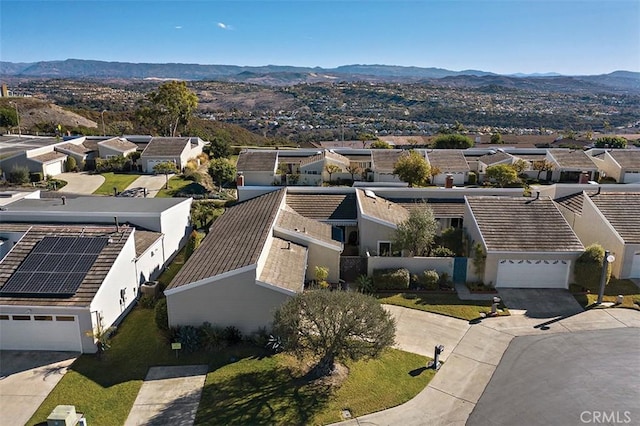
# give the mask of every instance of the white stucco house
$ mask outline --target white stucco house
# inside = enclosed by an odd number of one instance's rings
[[[157,164],[167,162],[173,162],[179,171],[185,167],[188,161],[195,158],[202,153],[204,143],[199,137],[152,137],[141,154],[140,161],[143,172],[148,173],[154,173],[153,167]]]

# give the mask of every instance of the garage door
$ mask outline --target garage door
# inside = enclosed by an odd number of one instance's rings
[[[56,176],[62,173],[63,171],[62,165],[63,165],[62,161],[58,161],[53,163],[47,164],[44,167],[45,175],[52,176]]]
[[[640,172],[626,172],[623,179],[623,183],[640,183]]]
[[[172,160],[168,160],[167,159],[163,160],[147,160],[146,165],[147,163],[147,168],[146,172],[149,173],[153,173],[154,171],[153,169],[155,165],[165,162],[169,161],[173,161]]]
[[[630,277],[633,278],[640,278],[640,252],[636,252],[633,257],[631,270]]]
[[[1,314],[0,319],[0,349],[7,350],[41,350],[74,351],[81,352],[81,339],[78,320],[77,316],[55,315],[11,315]]]
[[[570,261],[562,260],[519,260],[501,259],[498,264],[498,270],[496,283],[496,287],[527,288],[558,288],[567,289],[570,266]]]

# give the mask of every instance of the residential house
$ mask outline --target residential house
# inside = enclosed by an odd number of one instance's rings
[[[640,278],[640,192],[605,192],[600,189],[596,190],[584,191],[560,197],[555,200],[560,209],[582,242],[586,246],[597,243],[614,255],[615,260],[612,264],[612,274],[619,278]]]
[[[302,181],[309,181],[309,184],[320,184],[323,182],[335,181],[339,179],[350,179],[347,169],[350,164],[349,159],[330,150],[324,150],[301,161],[299,167]],[[330,174],[326,169],[330,166],[336,168],[336,171]]]
[[[194,159],[202,153],[204,143],[199,137],[153,137],[148,143],[141,154],[140,161],[143,172],[148,173],[154,173],[153,167],[159,163],[168,162],[173,162],[179,171],[183,170],[189,160]]]
[[[502,164],[509,165],[513,164],[515,162],[515,158],[511,155],[505,152],[499,151],[493,151],[488,154],[482,156],[477,159],[478,163],[478,172],[483,174],[486,173],[487,168],[493,166]]]
[[[8,173],[15,168],[19,167],[23,167],[28,169],[30,173],[41,173],[43,178],[47,176],[56,176],[62,173],[65,169],[65,163],[67,158],[67,154],[55,151],[55,144],[44,146],[15,153],[7,157],[0,160],[0,167],[3,171]]]
[[[371,181],[376,182],[401,182],[397,175],[395,175],[393,171],[398,160],[404,155],[408,155],[408,151],[393,149],[375,149],[371,151],[371,163],[372,177]]]
[[[445,185],[447,176],[453,177],[453,185],[462,186],[467,182],[470,169],[462,150],[448,149],[442,149],[440,150],[430,150],[426,153],[428,161],[433,171],[435,169],[440,172],[433,177],[432,183],[440,186]]]
[[[122,156],[125,157],[137,151],[137,145],[123,138],[115,137],[98,142],[97,143],[100,158],[108,159],[114,157]]]
[[[484,283],[497,287],[532,288],[557,288],[568,289],[575,262],[585,248],[554,203],[549,197],[530,198],[495,196],[467,196],[466,200],[464,226],[472,246],[479,244],[486,258],[484,262],[484,271],[475,271],[481,278]]]
[[[329,281],[334,281],[339,275],[339,262],[342,243],[333,240],[331,227],[304,217],[286,205],[286,188],[281,188],[237,204],[229,209],[215,221],[208,235],[165,290],[170,325],[199,325],[206,322],[222,326],[236,325],[243,333],[250,333],[262,327],[270,327],[274,311],[283,303],[303,290],[305,281],[313,277],[315,266],[327,266],[330,273]]]
[[[619,183],[640,183],[640,150],[630,149],[617,149],[615,150],[607,150],[600,156],[592,157],[594,161],[605,176],[613,178]]]
[[[381,256],[392,256],[392,241],[398,225],[409,217],[409,211],[401,206],[376,195],[373,191],[366,189],[355,189],[358,212],[358,218],[359,238],[360,242],[359,251],[360,256],[366,256],[367,254]]]
[[[581,150],[557,149],[547,149],[546,160],[553,164],[552,179],[555,182],[566,182],[587,183],[587,181],[597,181],[598,177],[598,168],[590,156]]]
[[[239,154],[236,167],[238,174],[243,176],[243,184],[249,186],[268,186],[274,184],[278,160],[278,152],[274,150],[272,151],[264,151],[260,150],[254,151],[249,150],[243,151]]]

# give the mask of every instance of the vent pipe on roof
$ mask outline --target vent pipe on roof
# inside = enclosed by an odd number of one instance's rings
[[[597,191],[595,195],[599,195],[601,192],[601,186],[598,186],[598,187]]]
[[[116,232],[119,232],[119,227],[118,218],[116,217],[114,217],[115,224],[116,230]]]
[[[287,248],[285,249],[290,250],[291,248],[291,243],[289,242],[287,242]]]
[[[540,196],[540,191],[536,191],[536,196],[535,200],[538,200]]]
[[[66,205],[66,196],[62,196],[61,198],[62,202],[62,205]]]

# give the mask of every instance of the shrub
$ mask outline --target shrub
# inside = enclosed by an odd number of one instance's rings
[[[197,351],[200,347],[200,339],[199,330],[193,326],[188,325],[179,327],[177,338],[178,342],[182,343],[182,349],[188,352],[193,352]]]
[[[356,282],[357,287],[359,292],[366,294],[370,294],[374,292],[375,288],[374,287],[372,278],[366,275],[362,274],[357,277]]]
[[[602,271],[602,265],[604,258],[605,250],[598,244],[592,244],[586,248],[584,253],[579,257],[575,263],[574,269],[575,279],[578,284],[592,292],[598,292],[599,290]],[[608,283],[611,275],[611,268],[609,267],[607,272],[606,283]]]
[[[455,253],[448,248],[443,246],[438,246],[432,250],[431,255],[434,257],[454,257]]]
[[[155,321],[156,325],[160,330],[167,331],[169,330],[168,315],[166,297],[158,301],[155,307]]]
[[[253,345],[259,348],[266,348],[269,341],[270,334],[268,332],[266,327],[260,327],[259,329],[251,333],[246,339]]]
[[[434,270],[425,270],[421,276],[421,283],[423,287],[427,290],[438,290],[439,274]]]
[[[469,185],[473,185],[477,184],[477,174],[474,172],[469,172],[468,179],[468,183]]]
[[[613,184],[617,183],[616,179],[612,177],[608,176],[604,176],[606,177],[600,177],[598,182],[601,184]]]
[[[190,234],[185,250],[185,260],[189,258],[192,254],[199,246],[204,236],[198,232],[194,230]]]
[[[152,309],[154,308],[156,303],[156,299],[154,296],[150,295],[147,294],[140,297],[139,301],[138,299],[138,304],[141,308],[146,309]]]
[[[204,322],[200,328],[200,339],[201,345],[205,350],[210,351],[214,351],[223,348],[227,346],[227,342],[225,339],[224,330],[222,327],[214,326],[207,322]]]
[[[451,279],[448,273],[444,272],[440,275],[438,282],[439,286],[442,287],[451,288]]]
[[[404,268],[399,269],[379,269],[373,271],[373,285],[376,290],[399,289],[408,289],[410,282],[410,274],[408,270]]]
[[[227,326],[223,331],[225,340],[230,346],[238,344],[242,341],[242,333],[237,327],[233,326]]]
[[[72,172],[77,170],[77,163],[76,159],[72,156],[68,156],[65,165],[65,170],[68,172]]]

